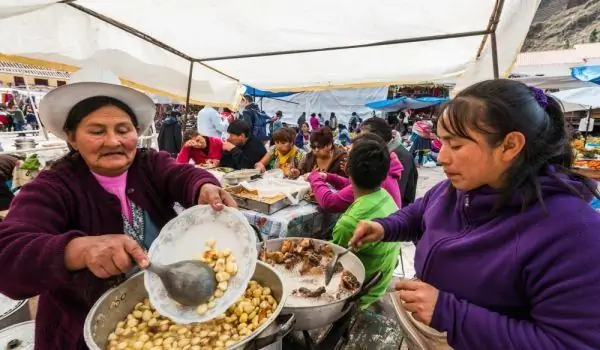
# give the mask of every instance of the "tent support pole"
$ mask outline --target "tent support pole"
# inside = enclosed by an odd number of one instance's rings
[[[182,130],[183,128],[184,132],[187,126],[188,115],[190,110],[190,105],[189,100],[190,102],[191,85],[193,72],[194,62],[190,60],[190,65],[188,79],[187,88],[186,99],[186,103],[184,120],[184,124]]]
[[[498,62],[497,47],[497,43],[496,36],[495,32],[492,32],[490,36],[491,41],[492,57],[494,79],[499,79],[499,69]]]
[[[205,58],[197,59],[196,62],[202,62],[222,60],[227,60],[260,57],[275,56],[297,54],[318,52],[342,50],[392,45],[407,43],[423,42],[448,39],[477,36],[490,34],[493,32],[487,29],[485,30],[456,33],[438,35],[430,36],[409,38],[376,42],[370,43],[345,46],[328,47],[324,48],[310,49],[297,50],[279,51],[260,53],[237,55]]]

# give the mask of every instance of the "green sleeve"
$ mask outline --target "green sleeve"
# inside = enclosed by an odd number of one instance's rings
[[[351,218],[344,214],[338,221],[335,226],[333,232],[333,243],[339,245],[343,247],[347,247],[349,241],[352,237],[355,229],[357,225],[357,221]]]

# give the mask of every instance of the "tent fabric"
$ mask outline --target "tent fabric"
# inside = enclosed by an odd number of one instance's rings
[[[596,84],[600,84],[600,66],[596,65],[597,66],[587,66],[571,67],[571,76],[576,79],[581,81],[594,83]]]
[[[258,103],[266,113],[272,116],[280,109],[283,113],[283,121],[289,124],[296,125],[298,117],[305,111],[308,120],[311,113],[321,113],[325,120],[329,120],[331,111],[336,114],[339,123],[348,125],[352,112],[356,112],[363,120],[371,117],[373,111],[369,108],[364,106],[365,101],[374,100],[378,100],[386,98],[388,91],[388,86],[383,87],[346,89],[334,89],[323,91],[314,91],[299,93],[280,100],[264,99]]]
[[[193,64],[191,95],[193,100],[216,105],[232,105],[239,94],[242,83],[267,91],[296,91],[351,87],[384,86],[393,83],[419,83],[460,76],[462,85],[493,77],[490,39],[486,41],[481,55],[477,56],[484,35],[316,52],[245,58],[217,59],[224,56],[257,54],[268,52],[302,50],[365,44],[446,34],[487,30],[496,0],[420,0],[329,1],[309,0],[295,2],[272,0],[256,0],[249,6],[241,6],[239,2],[215,0],[178,0],[168,1],[146,0],[74,0],[72,5],[54,0],[1,0],[0,5],[0,33],[10,33],[9,39],[0,41],[0,54],[75,68],[98,62],[123,79],[144,87],[151,87],[175,99],[186,98],[190,63],[185,57],[205,60]],[[496,33],[500,74],[508,72],[521,46],[540,0],[505,0]],[[72,6],[81,6],[136,30],[185,54],[183,58],[79,10]]]
[[[374,101],[366,103],[365,106],[375,110],[386,111],[395,111],[403,109],[418,109],[427,107],[443,103],[447,100],[446,98],[430,97],[425,96],[425,97],[412,98],[406,97],[400,97],[395,99]]]
[[[600,108],[600,86],[595,87],[587,87],[556,92],[551,94],[553,96],[559,100],[574,104],[578,104],[587,107],[586,109],[593,108],[591,109]]]
[[[274,92],[257,89],[247,85],[244,85],[246,89],[243,93],[249,95],[259,98],[277,98],[286,97],[298,93],[296,92]]]

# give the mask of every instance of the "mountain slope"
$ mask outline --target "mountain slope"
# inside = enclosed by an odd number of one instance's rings
[[[600,42],[600,1],[596,0],[579,1],[559,0],[546,0],[541,3],[535,18],[524,43],[522,51],[541,51],[571,48],[576,44],[586,43],[590,42],[590,35],[595,28],[598,33],[598,42]]]

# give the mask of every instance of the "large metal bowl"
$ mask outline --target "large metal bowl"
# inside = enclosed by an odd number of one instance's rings
[[[149,296],[144,287],[143,272],[139,272],[120,285],[104,293],[94,305],[87,315],[84,326],[84,338],[89,350],[102,350],[106,348],[108,335],[114,331],[118,322],[126,318],[129,313],[133,310],[135,305]],[[227,349],[261,349],[278,342],[291,331],[295,320],[294,315],[279,316],[288,294],[279,276],[271,267],[264,263],[258,262],[252,279],[258,281],[261,285],[271,288],[274,298],[279,302],[278,307],[269,320],[256,330],[247,338]]]
[[[379,274],[370,279],[365,284],[365,270],[364,266],[358,257],[350,252],[339,259],[344,268],[354,274],[362,286],[353,293],[340,300],[325,305],[309,306],[297,306],[293,307],[285,305],[281,313],[282,315],[293,314],[296,319],[294,330],[307,330],[323,328],[332,324],[344,316],[352,307],[352,303],[361,297],[375,284],[379,281],[381,275]],[[272,239],[259,243],[259,251],[264,247],[269,251],[277,251],[281,250],[282,243],[287,240],[298,241],[306,238],[302,237],[288,237],[286,238]],[[319,246],[325,244],[330,245],[333,249],[334,253],[340,253],[346,250],[346,249],[338,245],[325,241],[311,238],[315,245]]]

